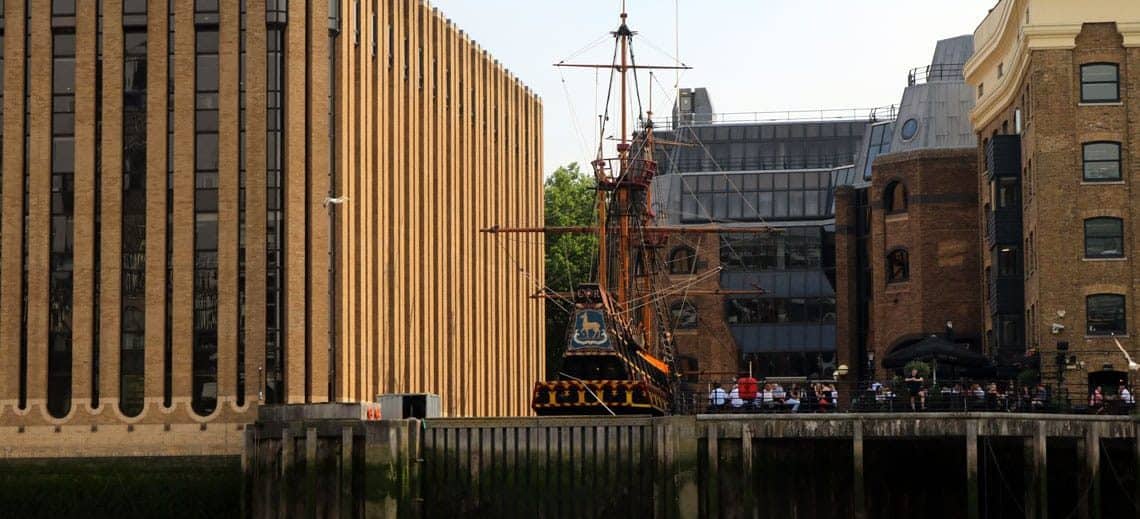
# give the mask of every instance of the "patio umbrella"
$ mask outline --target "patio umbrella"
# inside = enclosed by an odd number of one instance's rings
[[[941,363],[962,367],[975,368],[984,366],[989,363],[988,359],[984,356],[968,349],[964,346],[952,342],[943,337],[936,335],[929,336],[909,346],[893,351],[884,358],[883,363],[884,368],[893,369],[902,368],[909,362],[917,360],[934,364]]]

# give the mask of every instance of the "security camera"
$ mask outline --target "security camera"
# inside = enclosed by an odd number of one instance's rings
[[[1065,326],[1062,324],[1057,323],[1053,323],[1051,326],[1051,332],[1055,335],[1060,333],[1065,330]]]

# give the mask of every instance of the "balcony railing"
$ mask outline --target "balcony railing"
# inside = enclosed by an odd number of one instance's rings
[[[1014,245],[1019,244],[1022,238],[1021,221],[1021,216],[1019,212],[1015,210],[999,210],[995,211],[989,211],[987,214],[987,232],[986,236],[987,244],[991,248],[1000,244],[1009,244]]]
[[[988,143],[986,149],[987,172],[990,178],[1019,178],[1021,169],[1021,148],[1020,135],[999,135],[991,138]]]
[[[908,74],[908,86],[913,86],[930,82],[955,81],[959,82],[964,81],[964,64],[960,63],[953,64],[936,64],[924,67],[919,67],[911,70]]]

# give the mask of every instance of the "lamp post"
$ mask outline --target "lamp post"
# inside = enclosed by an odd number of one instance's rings
[[[868,378],[874,382],[875,376],[875,351],[867,351],[867,368]]]

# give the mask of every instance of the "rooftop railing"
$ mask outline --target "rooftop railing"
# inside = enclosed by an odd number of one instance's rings
[[[908,74],[908,86],[913,86],[930,82],[951,81],[964,81],[964,64],[958,63],[954,64],[938,64],[912,69]]]
[[[801,110],[700,114],[682,114],[678,117],[665,116],[652,118],[655,128],[673,128],[698,125],[740,124],[792,122],[815,122],[856,121],[877,122],[893,120],[897,117],[898,106],[893,105],[879,107],[867,108]],[[642,123],[646,122],[643,118]]]
[[[665,170],[685,173],[696,172],[745,171],[813,170],[830,169],[849,165],[853,163],[855,157],[851,154],[816,155],[812,156],[802,155],[765,156],[743,157],[719,157],[715,159],[704,157],[668,158],[661,160]]]

